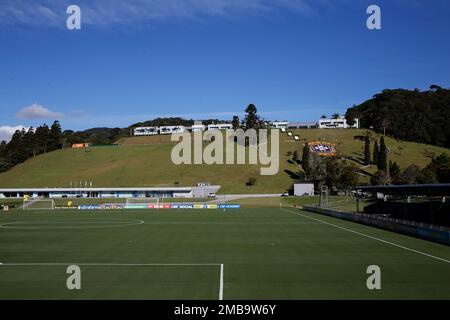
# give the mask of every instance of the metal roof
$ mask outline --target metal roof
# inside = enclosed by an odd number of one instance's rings
[[[149,191],[190,191],[197,188],[202,188],[200,187],[125,187],[109,188],[105,188],[75,187],[70,188],[70,187],[63,188],[59,187],[60,188],[1,188],[0,193],[5,192],[68,192],[79,191],[106,192],[118,192]]]

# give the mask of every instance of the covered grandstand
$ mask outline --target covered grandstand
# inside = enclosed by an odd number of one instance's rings
[[[387,216],[391,218],[402,220],[439,226],[450,227],[450,184],[427,184],[405,185],[371,186],[359,186],[355,188],[357,203],[363,199],[371,203],[364,207],[363,212],[369,214]],[[360,208],[357,204],[357,212]]]
[[[93,188],[87,187],[69,188],[10,188],[0,189],[0,198],[23,198],[26,196],[33,198],[121,198],[206,198],[211,194],[215,194],[221,187],[217,185],[211,185],[201,184],[194,187],[127,187],[105,188]]]

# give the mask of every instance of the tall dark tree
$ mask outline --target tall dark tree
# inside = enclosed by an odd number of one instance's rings
[[[0,156],[3,156],[5,154],[6,150],[6,145],[7,145],[6,141],[2,140],[4,141],[1,141],[0,146]]]
[[[373,156],[372,158],[373,164],[378,165],[379,149],[378,145],[378,141],[375,141],[373,151]]]
[[[50,129],[45,123],[44,125],[37,127],[35,133],[35,137],[36,143],[38,147],[38,152],[39,154],[48,152],[47,151],[47,147],[49,138]]]
[[[27,158],[34,157],[38,154],[38,147],[35,139],[35,135],[33,127],[30,127],[27,132],[23,135],[22,139],[22,143],[23,143],[27,154]]]
[[[310,169],[310,151],[308,143],[305,143],[303,148],[302,161],[302,168],[307,175]]]
[[[256,129],[260,127],[261,123],[260,117],[258,116],[256,107],[254,104],[250,104],[245,110],[246,114],[244,122],[246,130],[247,129]]]
[[[400,179],[401,172],[400,168],[396,162],[389,161],[389,172],[391,179],[391,183],[396,184],[398,184]]]
[[[24,162],[29,157],[26,145],[23,142],[23,137],[26,133],[25,129],[17,130],[13,135],[11,139],[6,148],[7,156],[8,156],[8,160],[11,166]]]
[[[54,121],[54,122],[51,127],[49,133],[48,147],[48,151],[53,151],[59,149],[61,149],[62,145],[62,132],[61,127],[59,121]]]
[[[433,158],[427,168],[434,172],[437,177],[438,181],[441,183],[450,183],[450,156],[444,153],[442,153],[442,154],[438,156]]]
[[[7,144],[6,141],[1,141],[0,146],[0,173],[9,169],[9,162],[7,158],[6,149]]]
[[[234,130],[238,129],[240,125],[240,120],[238,116],[233,116],[232,121],[232,125]]]
[[[366,136],[365,139],[364,157],[364,161],[365,165],[370,165],[371,163],[371,155],[370,144],[370,140],[369,136]]]
[[[384,137],[382,136],[380,139],[380,147],[378,159],[377,164],[378,169],[383,171],[387,172],[387,148],[386,146]]]

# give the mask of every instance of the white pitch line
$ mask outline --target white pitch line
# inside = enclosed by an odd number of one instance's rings
[[[224,268],[224,264],[220,264],[220,277],[219,294],[219,300],[223,300],[223,282]]]
[[[395,243],[385,240],[372,236],[359,232],[343,227],[315,218],[311,217],[286,209],[281,209],[294,214],[295,214],[303,217],[309,219],[314,220],[333,227],[362,236],[368,238],[393,246],[412,252],[434,259],[444,262],[449,263],[450,265],[450,260],[449,260],[435,256],[432,255],[421,251],[406,247]]]

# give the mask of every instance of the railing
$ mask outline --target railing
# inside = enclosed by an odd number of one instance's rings
[[[303,205],[304,210],[329,216],[345,220],[363,224],[395,232],[400,233],[419,238],[444,244],[450,245],[450,230],[444,227],[419,223],[414,223],[410,221],[398,219],[394,219],[387,217],[383,217],[360,213],[351,213],[347,211],[327,208],[322,208],[312,205]]]

